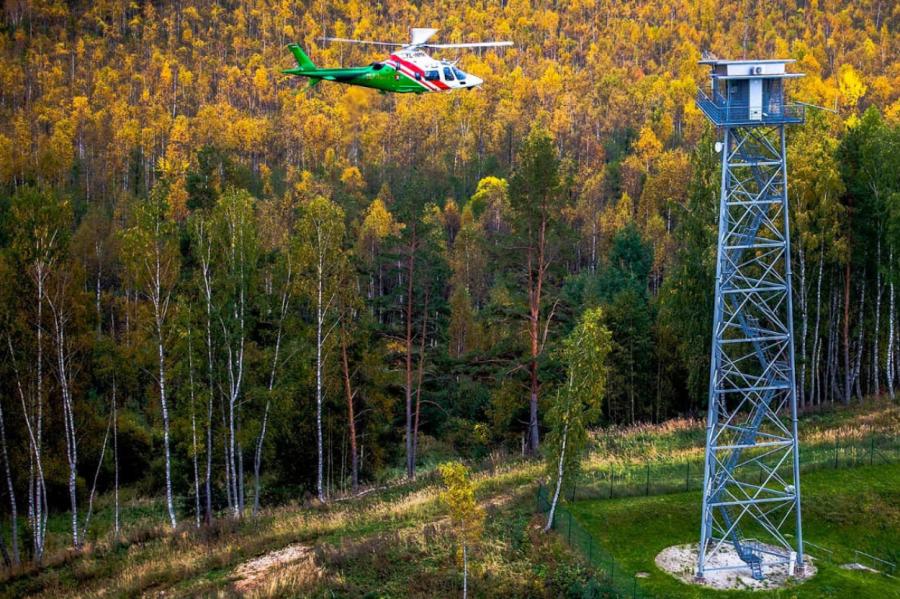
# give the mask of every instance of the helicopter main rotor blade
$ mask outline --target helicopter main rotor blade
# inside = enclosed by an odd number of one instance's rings
[[[495,42],[465,43],[435,44],[422,44],[422,47],[437,49],[458,48],[469,48],[492,47],[504,47],[513,46],[513,42],[509,41],[497,41]]]
[[[376,41],[364,40],[358,40],[345,38],[327,37],[323,37],[319,39],[323,41],[334,42],[362,44],[397,47],[402,47],[408,44]]]

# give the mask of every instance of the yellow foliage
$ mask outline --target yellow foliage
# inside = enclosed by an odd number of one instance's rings
[[[839,88],[843,104],[854,111],[859,101],[866,93],[867,87],[853,66],[849,64],[846,64],[841,67],[838,77],[839,83]]]
[[[633,220],[634,209],[631,197],[625,192],[617,203],[607,206],[600,215],[599,219],[601,233],[607,238],[611,238],[615,233]]]

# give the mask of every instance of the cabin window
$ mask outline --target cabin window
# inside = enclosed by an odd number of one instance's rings
[[[443,71],[444,73],[444,79],[447,81],[454,81],[455,79],[452,69],[449,67],[444,67]]]
[[[382,69],[384,65],[381,63],[373,63],[371,66],[374,71],[378,71]]]
[[[466,79],[466,74],[460,70],[455,68],[454,67],[453,71],[455,75],[458,80],[463,81]]]
[[[439,71],[435,70],[431,70],[426,72],[425,79],[428,81],[435,81],[440,79]]]
[[[417,72],[415,72],[414,75],[414,77],[416,81],[420,81],[422,78],[421,73]]]

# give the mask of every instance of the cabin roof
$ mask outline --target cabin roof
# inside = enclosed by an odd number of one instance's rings
[[[796,59],[762,59],[758,60],[746,59],[735,60],[719,59],[708,59],[699,61],[699,64],[720,65],[760,64],[787,64],[796,62]]]

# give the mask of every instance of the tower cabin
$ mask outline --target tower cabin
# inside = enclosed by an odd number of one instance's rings
[[[790,104],[785,101],[784,80],[802,77],[803,73],[786,73],[786,65],[794,60],[713,60],[699,61],[711,67],[711,86],[708,94],[701,90],[698,91],[697,104],[708,118],[718,127],[765,125],[778,125],[800,123],[804,122],[804,106],[800,104]]]

